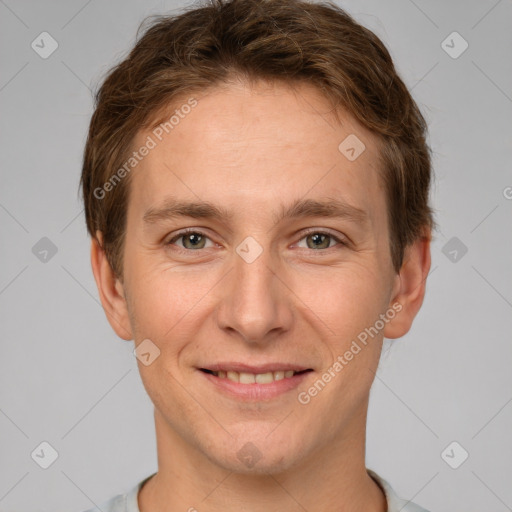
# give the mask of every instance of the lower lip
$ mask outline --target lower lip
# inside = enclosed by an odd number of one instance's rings
[[[199,373],[215,386],[220,391],[239,400],[246,401],[258,401],[269,400],[297,388],[304,379],[312,373],[311,371],[295,375],[291,377],[265,384],[252,383],[250,384],[242,384],[232,381],[227,378],[220,378],[208,373],[198,370]]]

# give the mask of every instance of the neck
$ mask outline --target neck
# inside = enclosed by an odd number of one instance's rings
[[[366,409],[360,421],[359,426],[312,455],[303,458],[292,468],[280,473],[259,475],[234,473],[219,466],[181,438],[155,409],[155,420],[158,455],[158,473],[148,480],[139,493],[138,499],[140,512],[162,512],[166,510],[175,510],[207,512],[225,512],[238,511],[242,505],[253,512],[266,512],[271,509],[286,512],[324,512],[328,510],[346,512],[365,510],[369,512],[386,512],[387,508],[385,497],[379,486],[367,473],[364,460]]]

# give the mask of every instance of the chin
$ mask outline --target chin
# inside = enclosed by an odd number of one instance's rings
[[[298,462],[296,454],[287,453],[283,453],[282,450],[274,453],[250,449],[250,441],[240,449],[245,454],[239,458],[239,453],[231,454],[219,454],[221,459],[211,458],[212,462],[233,473],[245,475],[263,476],[274,475],[285,472],[293,468]],[[251,451],[254,455],[248,455]]]
[[[268,434],[273,429],[267,429],[263,432],[260,427],[259,431],[255,430],[249,432],[244,428],[244,435],[228,436],[224,443],[215,442],[209,446],[214,448],[204,453],[213,463],[227,470],[238,474],[259,475],[278,474],[289,470],[300,463],[305,454],[304,445],[291,437],[289,432],[283,430],[280,436],[274,436],[271,440],[272,434]]]

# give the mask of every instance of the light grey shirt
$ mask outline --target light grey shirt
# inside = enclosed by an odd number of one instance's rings
[[[154,475],[151,475],[144,479],[126,493],[117,495],[94,508],[90,509],[84,512],[140,512],[138,504],[138,493],[143,484]],[[379,485],[384,491],[387,501],[387,512],[428,512],[427,510],[409,501],[400,499],[395,493],[389,484],[383,479],[371,470],[367,470],[370,475]]]

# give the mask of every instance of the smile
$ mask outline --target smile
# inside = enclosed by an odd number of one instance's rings
[[[266,401],[276,398],[298,387],[301,382],[314,370],[310,369],[279,369],[275,368],[271,370],[267,368],[252,372],[247,371],[239,371],[224,369],[220,365],[214,369],[197,368],[199,374],[205,378],[208,385],[214,392],[222,394],[232,399],[245,402]]]
[[[290,378],[295,375],[307,372],[312,370],[293,371],[295,370],[280,370],[272,372],[258,373],[257,374],[244,372],[228,371],[223,370],[215,371],[205,369],[201,369],[201,371],[212,374],[216,377],[223,379],[227,379],[233,382],[244,384],[268,384],[277,381]]]

